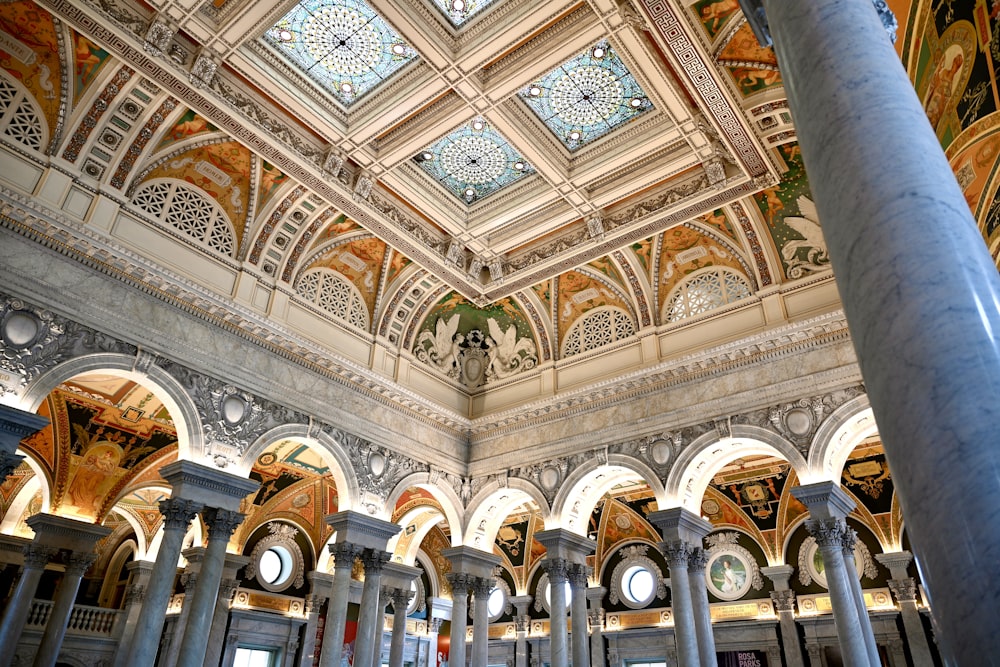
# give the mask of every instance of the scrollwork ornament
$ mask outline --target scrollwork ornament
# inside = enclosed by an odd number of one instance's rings
[[[186,531],[192,519],[203,509],[201,504],[190,500],[176,499],[169,499],[160,501],[159,506],[159,510],[163,516],[163,524],[165,530],[182,530]]]

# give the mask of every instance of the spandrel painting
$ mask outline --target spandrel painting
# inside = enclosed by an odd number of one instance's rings
[[[706,566],[706,582],[710,592],[716,597],[727,601],[739,599],[745,595],[751,586],[751,579],[748,575],[749,567],[742,555],[730,550],[721,550],[714,553]]]

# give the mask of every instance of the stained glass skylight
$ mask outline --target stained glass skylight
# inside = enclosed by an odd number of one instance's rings
[[[434,2],[448,18],[455,27],[459,27],[476,14],[497,0],[434,0]]]
[[[652,108],[651,103],[638,83],[608,43],[602,40],[593,47],[563,64],[520,91],[518,95],[571,152],[606,134]]]
[[[414,160],[422,169],[464,202],[470,203],[506,187],[534,170],[501,135],[482,118],[476,118],[452,132],[419,153]]]
[[[416,53],[364,0],[303,0],[296,5],[274,26],[265,33],[264,40],[276,48],[308,76],[347,106],[417,57]]]

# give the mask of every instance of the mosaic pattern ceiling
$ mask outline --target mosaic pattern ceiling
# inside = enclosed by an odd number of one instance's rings
[[[384,81],[418,56],[416,52],[363,0],[304,0],[292,8],[278,23],[265,33],[263,40],[277,49],[310,78],[344,104],[349,105]]]
[[[456,27],[460,27],[475,15],[495,2],[497,0],[434,0],[435,5],[446,15],[451,23]]]
[[[471,203],[506,187],[534,170],[502,136],[483,119],[477,118],[457,129],[422,151],[413,159],[423,170],[457,197],[467,203]]]
[[[591,48],[563,64],[519,92],[519,96],[571,152],[606,134],[652,108],[652,104],[633,76],[607,42],[602,41]]]

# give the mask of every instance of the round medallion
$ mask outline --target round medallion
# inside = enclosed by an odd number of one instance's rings
[[[231,425],[235,425],[242,421],[246,413],[247,407],[246,401],[241,397],[234,394],[230,394],[223,399],[222,406],[222,412],[224,420]]]
[[[277,460],[277,456],[272,452],[265,452],[258,457],[257,462],[260,466],[267,467],[273,465]]]
[[[14,348],[24,348],[30,346],[37,338],[41,329],[39,321],[33,314],[25,311],[11,311],[4,320],[2,329],[3,339]]]
[[[711,516],[717,514],[721,509],[719,504],[716,500],[708,498],[710,499],[705,499],[702,503],[702,511],[707,515]]]
[[[368,462],[371,473],[376,477],[381,476],[385,469],[386,459],[384,455],[378,452],[372,452],[369,457],[369,461]]]
[[[651,457],[656,464],[660,466],[666,465],[672,458],[673,452],[670,443],[664,440],[657,440],[652,446],[650,450]]]
[[[794,408],[785,415],[785,422],[786,426],[790,432],[797,436],[802,436],[808,434],[812,427],[812,420],[809,412],[802,408]]]
[[[561,476],[557,467],[550,466],[543,469],[540,475],[539,480],[543,488],[549,491],[553,490],[559,483]]]

